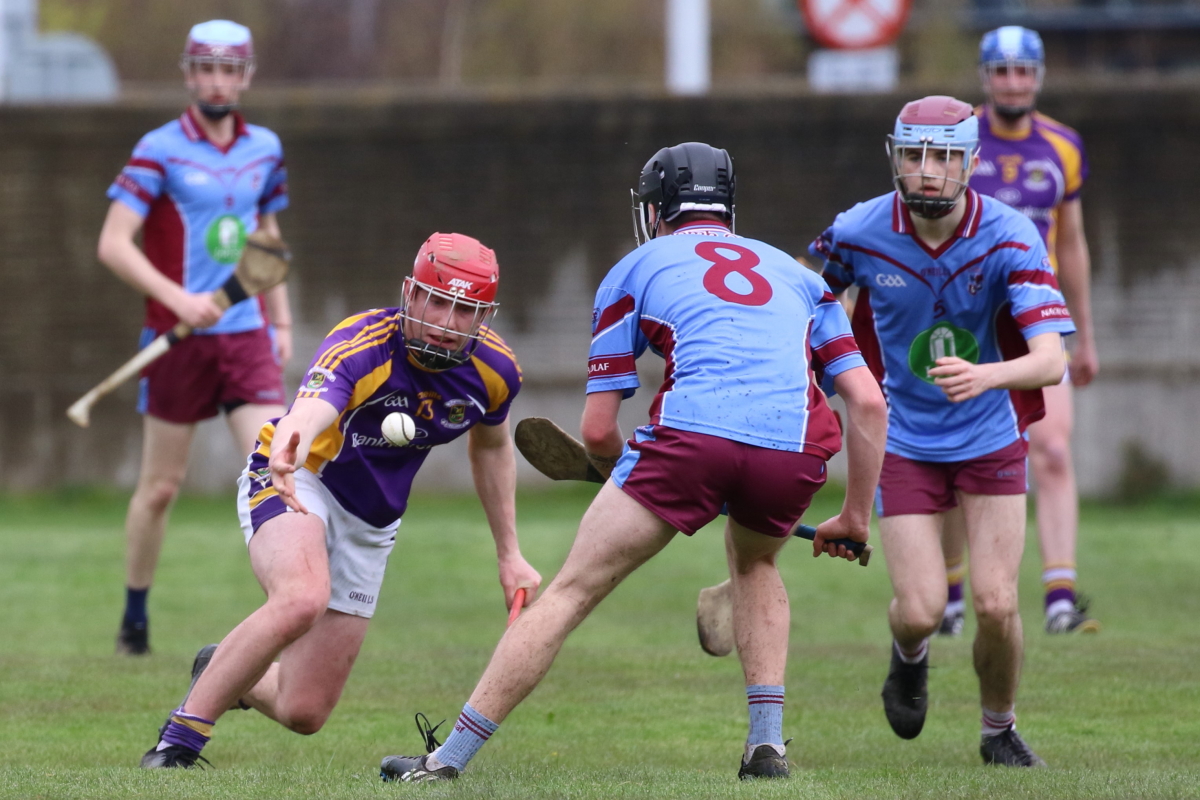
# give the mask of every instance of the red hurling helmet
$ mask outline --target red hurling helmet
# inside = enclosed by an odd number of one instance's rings
[[[481,330],[495,312],[499,270],[494,251],[472,237],[456,233],[435,233],[427,239],[418,252],[411,275],[405,280],[403,318],[414,326],[406,329],[406,345],[416,361],[427,369],[445,370],[466,362],[482,336]]]

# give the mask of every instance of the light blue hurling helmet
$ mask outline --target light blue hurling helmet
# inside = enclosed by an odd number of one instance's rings
[[[1036,31],[1018,26],[1006,26],[987,32],[980,41],[979,68],[984,90],[996,111],[1003,117],[1016,118],[1033,111],[1034,102],[1019,106],[997,104],[992,97],[992,78],[1001,68],[1009,72],[1021,68],[1032,71],[1036,78],[1034,93],[1040,92],[1045,68],[1045,52],[1041,38]]]
[[[971,105],[948,96],[930,96],[906,104],[897,118],[893,133],[888,137],[887,150],[892,166],[893,182],[902,199],[913,213],[926,218],[938,218],[950,213],[966,190],[975,156],[979,149],[979,122]],[[962,153],[961,172],[956,176],[926,172],[929,159],[944,157],[947,170],[952,152]],[[924,183],[940,181],[942,188],[938,195],[928,196],[921,192],[909,193],[904,180],[919,175]],[[904,163],[906,151],[921,150],[920,172],[906,171]]]

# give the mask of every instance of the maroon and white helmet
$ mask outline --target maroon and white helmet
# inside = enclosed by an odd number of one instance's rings
[[[499,278],[499,268],[494,251],[472,237],[456,233],[435,233],[427,239],[420,249],[415,260],[412,275],[405,279],[403,318],[416,324],[419,330],[439,331],[460,338],[461,342],[453,349],[439,346],[419,339],[406,339],[406,344],[414,359],[427,369],[445,370],[466,362],[473,351],[476,343],[484,338],[483,327],[494,314],[498,304],[495,300]],[[430,312],[431,303],[441,307],[436,315],[451,320],[464,310],[470,312],[470,322],[462,329],[436,324]]]
[[[200,63],[231,64],[241,68],[244,86],[249,80],[255,69],[254,47],[251,32],[246,26],[227,20],[213,20],[192,26],[188,35],[179,65],[187,75],[195,65]]]

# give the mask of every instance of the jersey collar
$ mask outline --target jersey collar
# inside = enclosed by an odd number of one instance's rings
[[[986,105],[979,107],[978,115],[980,120],[981,131],[997,139],[1008,141],[1024,141],[1032,136],[1034,128],[1034,118],[1032,113],[1030,114],[1029,125],[1025,131],[1017,133],[1008,133],[993,128],[991,120],[991,113]]]
[[[718,235],[731,236],[733,235],[728,226],[720,222],[709,220],[700,220],[683,224],[676,229],[672,235],[680,234],[701,235]]]
[[[935,259],[948,250],[951,245],[960,238],[973,238],[979,230],[983,207],[982,199],[974,189],[968,188],[966,194],[966,209],[962,219],[952,235],[936,249],[930,248],[916,233],[910,211],[901,198],[899,192],[893,192],[892,230],[896,233],[909,235],[930,257]]]
[[[236,111],[232,112],[235,128],[233,139],[224,147],[218,146],[209,139],[194,114],[192,107],[189,105],[179,119],[183,132],[190,142],[198,142],[202,141],[210,143],[223,154],[227,154],[241,137],[249,135],[249,130],[241,114]]]

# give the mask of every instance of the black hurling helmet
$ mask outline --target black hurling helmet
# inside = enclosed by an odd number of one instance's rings
[[[733,226],[735,215],[735,181],[733,163],[727,151],[696,142],[689,142],[659,150],[643,167],[637,189],[632,192],[635,240],[639,246],[657,236],[660,222],[675,220],[682,212],[699,211],[720,214]],[[657,208],[655,224],[649,225],[648,207],[651,203]]]

